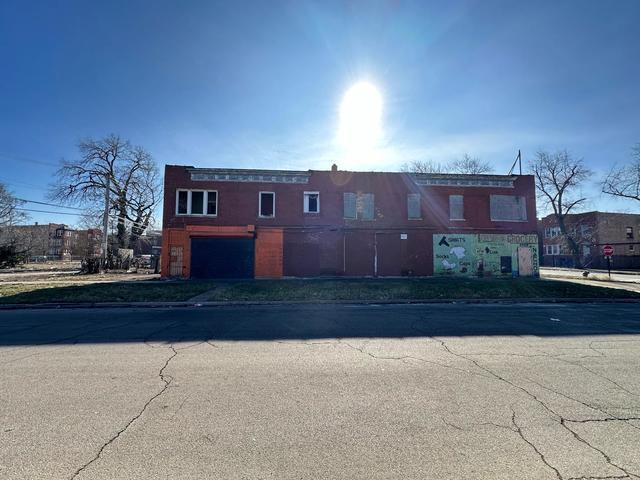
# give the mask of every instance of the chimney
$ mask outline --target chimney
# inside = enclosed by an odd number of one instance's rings
[[[334,163],[331,168],[332,173],[333,172],[337,172],[338,170],[338,166]]]

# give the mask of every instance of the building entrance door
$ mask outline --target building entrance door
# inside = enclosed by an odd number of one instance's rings
[[[528,277],[533,276],[533,260],[532,249],[529,247],[518,247],[518,271],[520,276]]]

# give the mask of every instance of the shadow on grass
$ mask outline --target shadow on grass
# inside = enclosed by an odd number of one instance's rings
[[[184,301],[211,290],[206,300],[211,301],[378,301],[407,300],[412,301],[478,299],[574,299],[579,298],[606,299],[640,299],[640,294],[635,292],[554,280],[522,279],[438,278],[401,279],[314,279],[222,281],[137,281],[64,285],[59,286],[26,284],[0,285],[0,304],[135,302],[165,302]]]

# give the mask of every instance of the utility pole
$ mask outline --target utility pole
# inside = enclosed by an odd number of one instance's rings
[[[107,179],[105,193],[105,207],[103,221],[102,254],[102,269],[103,273],[106,269],[107,263],[108,237],[109,216],[110,194],[110,178],[107,173]]]

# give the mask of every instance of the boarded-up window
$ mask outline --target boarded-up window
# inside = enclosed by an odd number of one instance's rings
[[[362,193],[344,193],[344,218],[366,220],[374,220],[374,194],[370,193]]]
[[[407,199],[408,219],[421,219],[421,198],[420,194],[412,194],[407,194]]]
[[[365,220],[373,220],[374,216],[374,194],[370,193],[360,193],[358,196],[357,208],[358,210],[358,218]]]
[[[491,221],[526,221],[527,219],[525,197],[509,195],[490,195],[490,205]]]
[[[356,218],[356,193],[343,193],[344,205],[344,218],[352,219]]]
[[[464,220],[464,199],[463,195],[449,195],[449,200],[450,220]]]

